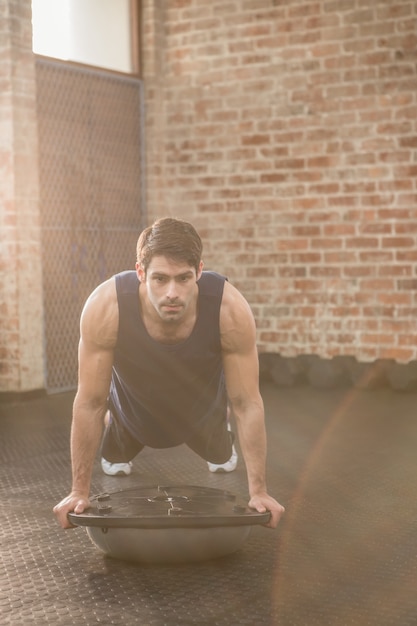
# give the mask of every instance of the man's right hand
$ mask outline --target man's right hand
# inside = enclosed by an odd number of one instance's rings
[[[71,512],[78,514],[82,513],[91,506],[88,497],[75,493],[71,493],[54,507],[53,511],[61,527],[65,529],[74,528],[75,526],[69,522],[67,515]]]

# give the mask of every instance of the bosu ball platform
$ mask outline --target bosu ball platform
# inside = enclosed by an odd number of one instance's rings
[[[193,562],[215,558],[236,552],[247,539],[253,525],[267,524],[271,513],[258,513],[230,492],[212,488],[185,485],[175,486],[157,486],[134,488],[96,495],[90,499],[91,507],[82,514],[68,513],[68,519],[73,525],[85,527],[92,542],[107,555],[119,559],[151,563]]]

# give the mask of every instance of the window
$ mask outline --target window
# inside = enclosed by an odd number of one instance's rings
[[[32,0],[33,50],[36,54],[57,58],[128,73],[137,73],[136,43],[137,21],[136,3],[131,0]]]

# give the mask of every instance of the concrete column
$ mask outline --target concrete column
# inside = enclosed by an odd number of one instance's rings
[[[35,61],[32,49],[31,0],[0,0],[0,392],[26,392],[45,388],[43,338],[43,307],[41,253],[41,237],[39,205],[38,148],[36,110],[36,90]]]

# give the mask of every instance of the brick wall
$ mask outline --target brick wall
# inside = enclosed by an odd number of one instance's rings
[[[147,102],[147,192],[149,219],[169,213],[193,220],[205,239],[205,266],[226,273],[246,296],[257,318],[259,350],[290,356],[312,354],[328,358],[334,355],[353,355],[365,362],[388,357],[404,363],[417,360],[417,204],[417,129],[417,4],[410,0],[168,0],[143,0],[142,60]],[[31,47],[31,0],[3,0],[0,11],[0,391],[24,391],[44,387],[43,319],[34,62]]]
[[[205,266],[226,273],[247,298],[256,316],[260,351],[292,356],[296,354],[354,355],[363,362],[385,357],[407,362],[417,358],[417,188],[417,74],[417,4],[412,0],[172,0],[166,2],[143,0],[143,68],[147,98],[148,209],[151,218],[168,213],[192,220],[205,238]]]
[[[0,391],[19,392],[43,388],[43,322],[39,215],[38,208],[37,132],[36,127],[34,63],[32,53],[31,14],[31,3],[27,0],[5,0],[0,3]]]

